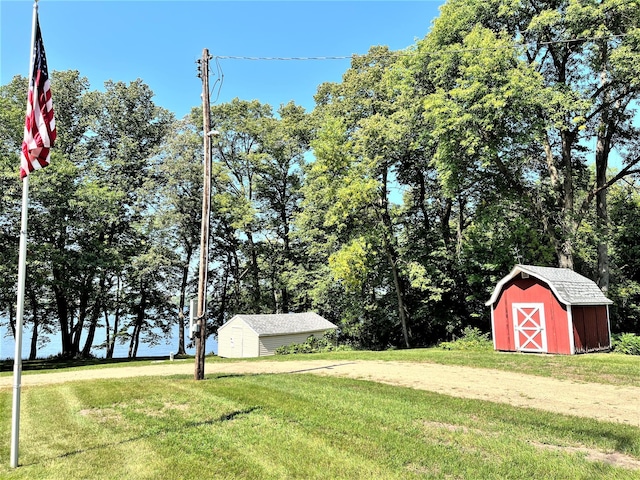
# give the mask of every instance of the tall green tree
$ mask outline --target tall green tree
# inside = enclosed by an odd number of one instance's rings
[[[56,296],[47,293],[67,285],[78,285],[82,281],[72,272],[57,282],[50,275],[53,270],[62,271],[70,261],[82,263],[82,254],[75,249],[64,254],[56,248],[74,238],[80,227],[73,215],[73,203],[78,183],[78,173],[70,160],[76,145],[82,138],[82,122],[76,119],[84,113],[82,96],[89,84],[75,71],[52,73],[52,84],[57,90],[56,119],[61,132],[58,136],[58,146],[52,153],[52,165],[34,175],[31,181],[28,259],[27,280],[27,312],[32,311],[33,334],[31,356],[35,353],[33,346],[38,344],[37,334],[40,330],[53,331],[50,325],[53,316],[49,314],[50,305],[58,304]],[[14,170],[19,163],[17,153],[20,149],[24,118],[24,109],[26,94],[26,82],[16,76],[10,87],[13,109],[5,111],[14,118],[9,126],[11,133],[4,138],[11,139],[11,145],[3,144],[3,152],[8,147],[13,166],[7,165],[8,171]],[[14,192],[20,188],[19,177],[15,176],[5,193]],[[11,212],[15,217],[19,217],[19,208]]]
[[[408,284],[399,249],[397,232],[398,226],[391,194],[394,179],[400,160],[407,148],[404,114],[394,103],[397,92],[387,81],[387,76],[398,58],[385,47],[373,47],[367,55],[355,57],[349,70],[344,75],[340,84],[324,84],[317,89],[315,114],[318,118],[319,134],[312,144],[316,159],[309,171],[305,191],[305,199],[318,199],[323,196],[324,212],[318,221],[323,229],[334,229],[341,238],[329,260],[334,275],[353,288],[360,288],[370,272],[369,268],[381,265],[375,257],[381,254],[389,273],[388,282],[395,296],[395,311],[404,347],[410,346],[410,312],[406,301]]]
[[[185,320],[188,316],[188,297],[195,292],[189,288],[194,275],[193,261],[199,248],[200,238],[202,183],[202,139],[198,128],[191,123],[189,116],[175,124],[163,147],[156,174],[158,178],[155,207],[158,227],[164,231],[164,241],[179,257],[180,279],[179,283],[177,324],[179,333],[177,354],[185,354]]]
[[[234,268],[246,268],[245,272],[238,271],[235,276],[236,280],[246,276],[249,295],[238,307],[258,312],[262,310],[263,295],[259,259],[259,237],[262,226],[257,210],[256,185],[259,176],[261,144],[260,140],[273,116],[271,107],[256,101],[243,101],[235,99],[229,103],[212,106],[211,111],[212,128],[220,132],[219,137],[215,139],[213,149],[214,170],[213,193],[215,201],[224,205],[233,220],[230,226],[237,231],[240,236],[241,250],[239,254],[247,262],[242,266],[238,264]]]
[[[611,224],[611,257],[612,287],[609,292],[609,296],[614,302],[611,308],[612,312],[611,316],[612,330],[617,333],[628,332],[640,335],[640,246],[637,240],[640,233],[640,197],[638,181],[624,182],[614,187],[609,205],[609,213]]]
[[[264,263],[270,271],[270,279],[273,302],[272,311],[279,313],[287,313],[293,305],[299,305],[305,301],[294,298],[295,290],[290,288],[288,279],[295,264],[299,261],[298,250],[291,233],[295,214],[299,211],[304,160],[304,155],[308,152],[311,135],[308,116],[301,107],[291,102],[278,109],[278,117],[266,123],[266,128],[260,139],[258,174],[256,185],[256,199],[265,233]]]
[[[19,155],[24,125],[24,110],[26,103],[27,79],[17,76],[12,79],[7,85],[0,86],[0,193],[0,250],[0,314],[9,320],[10,330],[15,330],[15,312],[18,254],[18,243],[20,224],[21,196],[21,184],[19,180]]]
[[[213,139],[212,194],[211,263],[217,269],[210,277],[213,296],[211,305],[216,324],[221,324],[228,315],[235,312],[288,312],[292,304],[301,305],[296,295],[291,296],[291,273],[297,261],[297,247],[291,233],[293,217],[298,208],[302,172],[301,167],[309,147],[310,129],[304,109],[292,103],[281,106],[275,116],[270,105],[236,99],[228,103],[214,106],[211,110],[211,126],[219,134]]]
[[[92,92],[90,103],[92,111],[90,129],[92,133],[86,140],[86,163],[87,181],[95,185],[95,189],[108,191],[109,202],[103,203],[114,209],[103,213],[100,223],[93,227],[91,239],[102,248],[94,254],[105,262],[95,261],[88,267],[88,274],[101,279],[89,287],[96,302],[92,307],[93,314],[90,320],[85,352],[90,349],[104,299],[108,293],[105,289],[107,285],[122,284],[117,294],[132,294],[138,303],[129,310],[136,319],[131,337],[137,342],[149,286],[141,281],[136,271],[124,267],[137,264],[137,258],[144,258],[153,250],[152,233],[147,226],[154,223],[145,219],[154,214],[150,208],[157,181],[160,176],[156,174],[159,151],[173,121],[171,113],[153,103],[153,92],[140,80],[128,83],[107,81],[104,92]],[[130,348],[130,355],[135,355],[137,348]],[[128,298],[123,298],[124,303],[128,305]],[[114,276],[118,276],[118,282],[113,281]],[[115,330],[111,335],[119,335]],[[79,328],[84,326],[82,321]]]
[[[604,192],[615,181],[634,172],[638,159],[625,154],[624,167],[615,178],[603,180],[612,141],[624,145],[632,125],[628,110],[631,100],[637,96],[632,64],[636,54],[638,7],[636,3],[612,1],[592,2],[574,0],[541,2],[521,2],[453,0],[446,3],[431,32],[418,45],[418,53],[423,58],[422,66],[415,74],[429,79],[431,91],[425,99],[425,114],[438,136],[436,163],[443,182],[453,191],[479,182],[494,190],[496,186],[516,193],[541,219],[545,233],[554,246],[559,266],[573,268],[575,236],[587,209],[593,206],[594,197],[599,196],[600,219],[604,221]],[[586,165],[589,160],[597,160],[600,179],[590,185]],[[584,147],[594,137],[599,146],[590,151]]]

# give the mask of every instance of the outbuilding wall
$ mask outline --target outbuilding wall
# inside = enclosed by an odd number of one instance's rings
[[[289,345],[293,343],[298,344],[304,343],[309,336],[313,335],[317,338],[322,338],[324,335],[324,331],[319,331],[315,332],[311,332],[285,335],[263,336],[259,338],[259,356],[264,356],[275,355],[276,349],[282,346]]]
[[[512,304],[517,303],[543,303],[546,323],[547,353],[572,354],[569,327],[569,321],[567,308],[559,302],[547,284],[539,279],[532,277],[524,279],[518,276],[505,284],[498,299],[493,305],[492,316],[492,323],[495,349],[503,351],[517,351],[514,336],[514,324],[512,316]]]
[[[249,358],[259,356],[259,339],[257,334],[240,319],[236,318],[231,320],[228,324],[225,324],[225,328],[218,331],[218,355],[227,358]]]
[[[248,358],[273,355],[278,347],[293,344],[304,343],[311,334],[320,339],[324,336],[324,330],[312,332],[280,335],[260,336],[256,333],[243,321],[239,317],[231,320],[226,324],[224,329],[218,329],[218,356],[226,358]]]
[[[598,351],[609,350],[611,346],[608,313],[608,307],[604,306],[572,306],[573,330],[576,353],[584,353]]]

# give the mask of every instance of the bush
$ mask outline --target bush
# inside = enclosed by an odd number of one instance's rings
[[[298,344],[294,343],[284,346],[278,347],[275,352],[276,355],[303,354],[306,353],[316,353],[336,351],[351,350],[351,348],[345,345],[337,345],[337,332],[334,330],[329,330],[325,332],[323,337],[317,338],[311,334],[304,343]]]
[[[463,331],[463,333],[461,337],[451,342],[443,342],[439,345],[441,349],[450,350],[489,350],[493,349],[493,344],[489,333],[482,333],[477,327],[466,327]]]
[[[629,355],[640,355],[640,337],[632,333],[622,333],[624,334],[614,335],[612,339],[612,349],[614,352],[621,353]]]

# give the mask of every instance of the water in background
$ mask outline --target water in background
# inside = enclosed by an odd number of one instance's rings
[[[161,340],[159,345],[153,346],[140,342],[137,353],[137,357],[169,357],[171,353],[177,353],[179,335],[177,325],[172,332],[171,338]],[[0,329],[0,359],[13,359],[15,354],[15,341],[7,326],[2,325]],[[61,342],[59,333],[47,337],[49,341],[46,345],[38,349],[37,358],[42,359],[57,355],[61,352]],[[23,331],[22,346],[22,358],[26,360],[29,356],[31,337],[31,329],[25,327]],[[124,358],[128,357],[129,342],[122,344],[116,342],[114,349],[114,358]],[[209,337],[205,350],[207,355],[212,352],[217,353],[217,342],[214,337]],[[98,328],[96,331],[94,344],[104,343],[106,336],[105,328]],[[91,352],[95,357],[104,358],[106,354],[106,348],[98,349],[94,347]],[[186,348],[186,354],[195,355],[195,348]],[[189,344],[188,330],[185,330],[186,339],[185,343]],[[81,346],[84,345],[85,335],[81,339]]]

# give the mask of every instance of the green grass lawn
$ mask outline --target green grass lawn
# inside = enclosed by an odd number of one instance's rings
[[[623,468],[590,458],[589,454],[618,452],[640,463],[640,428],[579,418],[355,380],[307,375],[208,375],[206,381],[196,382],[189,376],[87,381],[22,389],[22,420],[19,469],[9,469],[11,389],[0,391],[0,465],[0,479],[300,479],[323,478],[401,479],[422,478],[459,479],[640,479],[640,468]],[[563,357],[487,354],[478,355],[456,352],[417,350],[390,352],[347,352],[325,356],[303,356],[307,358],[408,360],[468,364],[563,377],[556,369],[567,369],[569,377],[605,376],[619,384],[627,374],[614,375],[616,367],[624,371],[639,367],[622,356]]]

